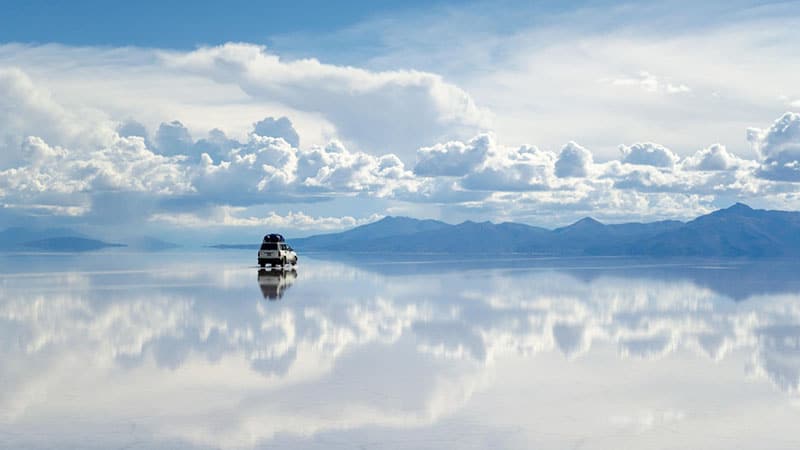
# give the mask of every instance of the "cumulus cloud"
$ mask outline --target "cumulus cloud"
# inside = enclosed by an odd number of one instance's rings
[[[642,165],[629,168],[623,165],[611,164],[607,166],[608,170],[605,175],[614,181],[614,187],[618,189],[634,190],[640,192],[680,192],[691,191],[693,181],[697,182],[699,179],[691,180],[687,180],[685,176],[681,173],[663,170],[655,167]]]
[[[392,193],[392,197],[399,200],[412,203],[431,203],[445,205],[481,205],[491,194],[484,191],[476,191],[465,189],[461,184],[459,180],[448,177],[434,177],[432,178],[425,178],[408,183],[399,185]]]
[[[416,165],[414,167],[414,173],[421,176],[463,176],[485,161],[489,153],[495,146],[494,138],[488,134],[482,134],[466,142],[454,141],[418,149]]]
[[[619,148],[622,154],[622,162],[637,165],[644,165],[657,167],[670,168],[680,159],[672,150],[658,144],[645,142],[643,143],[636,143],[630,146],[621,145]]]
[[[260,136],[274,137],[278,137],[282,138],[291,145],[296,148],[300,148],[300,139],[290,120],[286,117],[281,117],[276,119],[272,117],[268,117],[254,124],[254,133]]]
[[[593,158],[590,151],[573,142],[570,142],[562,148],[555,165],[555,175],[562,178],[567,177],[586,177],[593,162]]]
[[[191,187],[179,157],[170,158],[155,154],[146,148],[142,139],[119,137],[108,146],[91,152],[74,152],[57,146],[53,147],[40,138],[33,136],[26,138],[21,147],[27,164],[0,172],[0,184],[6,192],[21,195],[29,195],[53,193],[74,194],[108,191],[137,191],[158,194],[173,194],[190,191]]]
[[[378,196],[386,195],[386,188],[390,189],[403,180],[407,180],[411,178],[410,172],[406,171],[402,162],[396,155],[389,154],[378,157],[362,152],[352,152],[347,150],[343,144],[337,141],[333,141],[324,147],[316,146],[299,152],[298,173],[301,188],[311,191],[350,192],[368,192]]]
[[[494,137],[489,134],[481,134],[467,142],[452,141],[434,146],[420,148],[417,153],[417,161],[413,172],[420,177],[461,177],[460,184],[464,189],[490,191],[513,191],[546,189],[551,185],[554,156],[549,152],[541,151],[535,147],[525,146],[511,148],[498,145]]]
[[[20,148],[24,139],[29,136],[38,136],[49,142],[55,142],[62,146],[79,145],[94,149],[110,141],[117,134],[104,123],[99,123],[92,112],[82,110],[76,111],[65,108],[54,99],[49,91],[35,84],[27,74],[21,70],[0,68],[0,169],[12,167],[21,161]]]
[[[147,142],[149,138],[147,130],[145,126],[139,122],[134,120],[126,120],[117,127],[117,131],[120,136],[125,137],[140,137]]]
[[[189,153],[192,147],[194,142],[187,128],[179,121],[175,121],[160,124],[155,136],[155,145],[159,153],[169,156],[179,154],[185,155]]]
[[[700,150],[696,153],[683,161],[684,168],[691,170],[716,171],[722,171],[735,169],[746,166],[748,162],[728,152],[725,146],[720,144],[715,144],[707,148]]]
[[[336,140],[325,146],[313,146],[308,149],[297,149],[281,138],[259,136],[253,132],[246,144],[231,150],[226,158],[215,162],[208,154],[203,154],[198,166],[190,166],[190,172],[197,195],[204,200],[231,204],[248,205],[281,201],[299,201],[321,195],[325,196],[346,195],[361,193],[375,197],[389,196],[393,190],[403,184],[412,182],[412,174],[404,166],[397,156],[389,154],[378,157],[362,152],[352,152]]]
[[[161,60],[169,67],[212,78],[221,83],[231,83],[238,86],[253,98],[280,102],[300,110],[321,114],[329,120],[343,139],[369,152],[391,152],[411,159],[415,148],[451,137],[465,137],[488,126],[488,113],[478,107],[468,93],[432,73],[413,71],[396,71],[374,72],[356,68],[336,66],[322,63],[315,59],[285,61],[260,46],[230,43],[219,46],[202,48],[189,53],[161,52]]]
[[[482,164],[464,177],[461,184],[467,189],[493,191],[511,191],[546,190],[554,187],[553,173],[554,155],[550,152],[540,150],[535,147],[522,146],[518,148],[495,147]]]
[[[199,195],[206,199],[220,201],[254,203],[254,194],[263,193],[261,202],[270,202],[268,193],[283,194],[294,180],[297,164],[297,153],[287,142],[279,138],[264,137],[252,134],[246,146],[232,151],[229,159],[215,163],[208,154],[203,154],[200,163],[193,174],[193,181]]]
[[[752,128],[748,130],[748,138],[762,159],[758,174],[764,178],[782,181],[800,181],[800,114],[787,112],[767,129]]]
[[[197,141],[192,146],[191,153],[199,157],[204,153],[209,155],[213,160],[218,161],[228,158],[232,149],[242,147],[241,143],[234,139],[230,139],[222,130],[216,128],[209,131],[208,136]]]

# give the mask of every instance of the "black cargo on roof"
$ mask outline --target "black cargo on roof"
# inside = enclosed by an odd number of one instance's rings
[[[264,237],[263,242],[284,242],[285,240],[283,236],[279,234],[269,234],[265,236]]]

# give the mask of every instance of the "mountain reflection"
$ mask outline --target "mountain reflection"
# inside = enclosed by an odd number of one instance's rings
[[[584,365],[620,366],[620,379],[630,376],[626,369],[633,362],[656,366],[677,360],[711,371],[725,370],[734,380],[764,379],[784,394],[794,395],[800,387],[800,291],[788,280],[782,290],[755,288],[730,295],[709,286],[728,269],[744,273],[747,268],[718,265],[657,267],[619,261],[612,267],[536,267],[474,268],[393,275],[391,270],[369,270],[334,262],[309,261],[303,265],[303,282],[293,286],[297,271],[259,271],[257,287],[265,299],[278,300],[292,285],[292,301],[267,304],[257,298],[251,269],[160,264],[129,272],[86,272],[0,276],[0,411],[0,432],[9,427],[36,426],[40,417],[62,418],[80,407],[83,422],[101,426],[108,420],[137,420],[153,435],[204,446],[247,447],[288,435],[302,436],[368,427],[399,428],[429,426],[467,406],[475,392],[488,388],[505,361],[539,360],[535,373],[545,372],[553,354],[579,371]],[[763,262],[751,270],[771,271],[774,280],[786,271]],[[127,407],[115,410],[104,399],[110,396]],[[681,375],[689,382],[700,373],[687,370]],[[31,443],[10,441],[2,444],[20,446]],[[669,410],[663,417],[684,417]],[[613,349],[613,361],[608,359],[606,349]],[[729,358],[737,364],[718,366]],[[208,423],[222,414],[226,420]]]
[[[297,277],[297,271],[293,268],[289,270],[282,268],[273,268],[269,270],[263,269],[258,270],[258,283],[264,299],[271,300],[277,300],[283,297],[286,290],[293,284]]]
[[[504,269],[533,271],[540,270],[554,270],[571,275],[585,282],[590,282],[598,277],[615,276],[626,278],[649,278],[661,280],[690,281],[697,286],[710,289],[721,295],[738,301],[760,294],[791,292],[800,292],[800,260],[793,258],[774,258],[752,259],[739,258],[717,259],[686,258],[588,257],[546,257],[534,258],[522,256],[492,257],[469,256],[464,259],[448,255],[431,255],[422,260],[416,255],[359,255],[355,257],[346,255],[321,253],[315,257],[336,262],[344,262],[356,265],[364,270],[387,276],[403,276],[427,274],[443,274],[468,270]]]

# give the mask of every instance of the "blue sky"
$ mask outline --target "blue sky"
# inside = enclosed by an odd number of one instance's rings
[[[480,12],[475,18],[502,17],[502,22],[484,23],[497,31],[508,31],[530,24],[543,14],[565,13],[587,7],[615,5],[608,1],[555,2],[551,1],[516,2],[500,1],[490,2],[434,0],[395,0],[332,2],[316,0],[299,0],[291,2],[231,0],[225,1],[168,2],[147,0],[136,2],[108,2],[96,0],[84,0],[77,2],[30,1],[9,1],[0,20],[0,39],[7,42],[55,42],[74,45],[135,46],[182,49],[192,49],[199,45],[214,45],[234,41],[269,44],[277,37],[289,35],[317,35],[355,28],[372,20],[383,20],[391,22],[413,21],[419,18],[446,10]]]
[[[391,214],[448,220],[510,220],[546,226],[559,226],[587,215],[611,222],[693,217],[738,200],[766,208],[797,209],[800,204],[800,93],[796,35],[800,22],[799,2],[400,2],[187,3],[175,2],[107,5],[103,2],[31,2],[10,5],[0,19],[0,217],[6,224],[68,225],[102,235],[147,233],[196,240],[258,235],[267,229],[298,235],[341,229]]]
[[[191,49],[201,44],[212,45],[234,40],[266,44],[274,36],[290,33],[329,32],[356,24],[374,15],[393,14],[435,5],[437,1],[383,1],[335,2],[300,0],[289,2],[232,0],[223,2],[216,1],[172,2],[146,0],[135,2],[112,2],[93,0],[84,0],[76,2],[56,2],[40,0],[6,2],[3,15],[0,19],[0,39],[7,41],[47,43],[52,42],[74,45],[135,46],[183,49]]]

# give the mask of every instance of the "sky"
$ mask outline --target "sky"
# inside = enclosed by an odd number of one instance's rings
[[[800,69],[795,30],[800,29],[800,2],[717,2],[449,2],[246,2],[141,2],[137,3],[10,1],[0,19],[0,221],[6,225],[70,227],[107,238],[145,234],[192,242],[248,240],[271,230],[297,236],[341,230],[391,215],[457,221],[512,221],[555,228],[589,215],[606,222],[688,219],[740,201],[764,209],[800,208]]]

